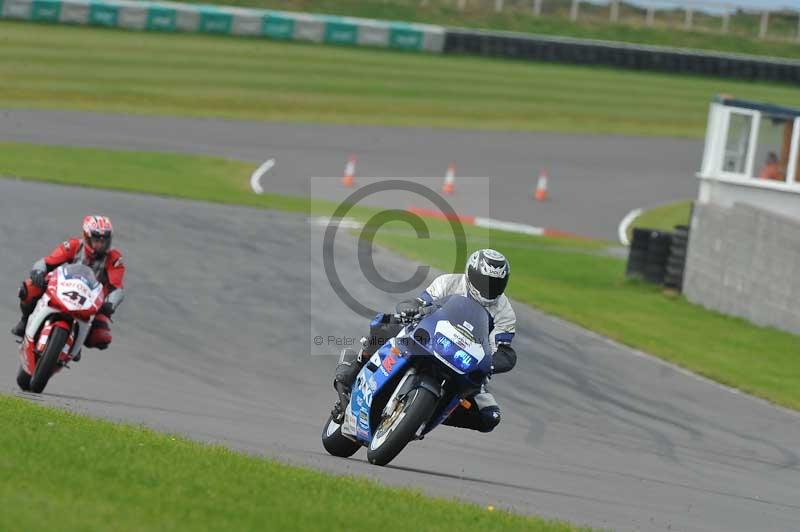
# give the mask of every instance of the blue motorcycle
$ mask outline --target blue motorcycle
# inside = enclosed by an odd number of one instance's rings
[[[449,417],[458,408],[471,408],[467,398],[472,396],[491,373],[492,357],[489,346],[490,318],[485,308],[468,296],[454,295],[437,301],[423,313],[407,319],[402,331],[379,348],[360,371],[349,395],[339,399],[345,405],[343,415],[329,417],[322,432],[322,444],[331,455],[343,457],[351,456],[361,447],[366,445],[369,463],[385,466],[400,453],[411,440],[421,439]],[[406,315],[398,311],[397,318]]]

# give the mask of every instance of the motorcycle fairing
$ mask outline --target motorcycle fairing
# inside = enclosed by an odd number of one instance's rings
[[[464,296],[449,296],[438,301],[440,308],[426,317],[413,329],[408,327],[381,347],[364,366],[355,380],[349,405],[346,410],[341,430],[342,434],[368,445],[372,439],[374,427],[371,427],[373,398],[379,395],[390,380],[408,370],[407,366],[411,358],[419,356],[432,356],[463,379],[468,379],[467,373],[478,374],[481,380],[491,372],[492,358],[488,345],[489,314],[482,306]],[[460,397],[454,394],[436,418],[435,422],[429,423],[422,429],[421,434],[428,433],[449,417],[459,405]],[[446,338],[455,345],[451,351],[435,345],[437,334]],[[459,351],[469,355],[473,360],[462,368],[456,366]],[[399,389],[401,384],[395,379],[391,385]],[[415,381],[406,385],[420,385]],[[417,332],[425,332],[420,337]]]
[[[408,362],[408,358],[399,348],[399,344],[396,340],[405,334],[401,333],[396,338],[392,338],[377,351],[373,355],[357,376],[353,387],[350,404],[345,414],[345,419],[342,425],[342,433],[354,437],[364,443],[369,443],[372,438],[371,418],[373,398],[381,392],[388,381],[403,371]]]
[[[87,298],[83,306],[72,303],[69,298],[62,298],[62,304],[68,305],[70,310],[79,310],[92,307],[99,308],[103,301],[102,285],[94,279],[94,275],[85,265],[62,265],[49,275],[48,288],[39,300],[28,320],[23,341],[20,350],[20,358],[23,369],[31,376],[35,370],[37,354],[41,356],[53,327],[59,327],[70,332],[66,343],[59,358],[63,362],[75,357],[80,350],[90,330],[93,319],[83,320],[72,317],[74,328],[58,316],[63,316],[61,311],[50,304],[52,297],[61,295],[68,291],[75,291],[78,296]],[[87,286],[80,287],[80,283]],[[61,368],[56,368],[56,372]]]
[[[490,316],[486,309],[467,296],[459,295],[452,295],[439,300],[440,308],[423,319],[409,336],[413,339],[411,347],[415,354],[432,354],[450,368],[461,374],[477,371],[488,375],[491,371],[492,358],[488,341],[490,328],[489,324]],[[456,364],[457,351],[462,351],[473,359],[470,364],[462,366]],[[436,341],[443,338],[453,343],[454,350],[450,352]]]

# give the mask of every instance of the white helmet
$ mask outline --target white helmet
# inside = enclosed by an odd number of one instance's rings
[[[467,263],[465,272],[468,291],[469,295],[484,306],[492,305],[503,293],[508,283],[510,275],[510,266],[506,258],[500,253],[492,249],[484,249],[475,252],[471,255]]]

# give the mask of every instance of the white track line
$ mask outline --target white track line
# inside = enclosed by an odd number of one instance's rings
[[[345,229],[361,229],[364,225],[352,218],[347,217],[335,219],[330,217],[313,217],[306,219],[310,224],[323,227],[327,227],[332,223],[336,222],[338,228]]]
[[[275,164],[275,158],[266,160],[262,165],[257,168],[251,176],[250,183],[252,190],[257,194],[263,194],[264,191],[260,183],[260,180],[266,172],[268,172]]]
[[[479,227],[494,229],[531,235],[538,236],[542,236],[546,233],[544,228],[531,226],[526,224],[522,224],[513,222],[508,222],[497,220],[491,218],[475,217],[474,220],[474,224]]]
[[[618,237],[621,244],[625,246],[629,246],[630,242],[627,235],[627,230],[629,226],[633,221],[636,218],[642,213],[642,209],[635,209],[631,211],[623,218],[618,227]]]

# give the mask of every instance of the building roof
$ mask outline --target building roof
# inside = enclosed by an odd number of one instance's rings
[[[750,109],[762,112],[770,115],[793,119],[800,116],[800,108],[794,108],[746,100],[738,99],[728,95],[718,95],[712,101],[728,106]]]

